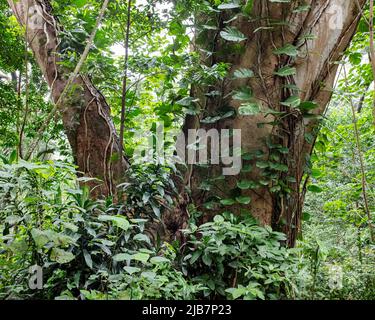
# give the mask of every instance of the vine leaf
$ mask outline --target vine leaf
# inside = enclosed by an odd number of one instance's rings
[[[219,121],[230,117],[234,115],[234,111],[229,111],[224,114],[215,116],[210,116],[205,118],[201,120],[201,123],[210,124],[215,123]]]
[[[75,257],[71,252],[58,248],[52,248],[51,254],[50,256],[51,260],[56,262],[60,264],[65,264],[71,262]]]
[[[247,37],[241,32],[236,28],[232,27],[227,27],[222,31],[220,32],[220,36],[224,39],[228,41],[237,42],[241,42],[247,39]]]
[[[236,202],[232,199],[224,199],[220,200],[220,202],[221,204],[227,206],[232,205]]]
[[[248,204],[251,202],[251,198],[247,196],[238,196],[240,197],[236,197],[236,201],[241,204],[247,205]]]
[[[238,3],[231,2],[233,3],[228,3],[222,4],[218,6],[218,9],[223,10],[224,10],[239,8],[241,5]]]
[[[253,181],[247,180],[242,180],[237,183],[237,187],[242,190],[244,190],[256,188],[257,184]]]
[[[281,77],[284,77],[294,75],[296,74],[296,68],[288,66],[286,66],[281,68],[277,71],[273,73]]]
[[[315,109],[320,106],[315,102],[313,101],[306,101],[302,102],[299,106],[300,109],[304,111],[309,111]]]
[[[308,191],[315,193],[320,193],[324,190],[323,189],[316,185],[311,185],[307,187]]]
[[[254,76],[254,72],[250,69],[244,68],[240,68],[234,72],[234,78],[239,79],[243,79],[250,78]]]
[[[260,108],[258,104],[256,103],[251,102],[243,104],[242,104],[238,111],[240,115],[247,116],[251,115],[255,115],[259,113],[260,112]]]
[[[298,54],[297,46],[296,48],[293,44],[288,44],[283,47],[275,50],[272,52],[277,55],[287,55],[292,57],[296,57]]]
[[[300,100],[299,96],[290,96],[286,101],[282,102],[281,101],[281,105],[287,106],[288,107],[295,108],[299,106],[301,102],[301,98]]]
[[[253,94],[251,88],[247,87],[243,87],[238,90],[234,92],[233,97],[233,99],[238,100],[250,100],[252,98]]]

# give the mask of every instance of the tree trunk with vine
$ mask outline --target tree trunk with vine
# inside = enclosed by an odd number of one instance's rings
[[[208,88],[197,88],[195,94],[204,108],[199,116],[189,118],[185,125],[186,129],[192,128],[241,129],[243,152],[254,153],[251,160],[243,160],[243,164],[251,166],[251,172],[243,172],[238,176],[228,176],[211,186],[212,191],[202,190],[201,183],[221,175],[221,167],[212,165],[207,168],[195,166],[186,174],[192,189],[192,199],[198,210],[204,211],[206,220],[219,211],[226,210],[220,205],[211,210],[205,209],[205,204],[216,197],[234,199],[239,196],[247,196],[251,198],[251,203],[247,205],[236,205],[229,207],[229,211],[248,211],[262,223],[282,230],[288,235],[288,245],[293,246],[301,226],[301,217],[309,170],[307,166],[319,128],[320,120],[331,97],[339,63],[356,30],[365,1],[354,1],[336,0],[328,1],[303,1],[310,8],[301,6],[301,1],[291,1],[287,3],[279,3],[268,1],[254,1],[250,18],[239,15],[230,25],[246,36],[246,40],[235,43],[221,39],[220,34],[236,12],[232,10],[224,10],[214,16],[202,16],[202,24],[218,26],[219,30],[202,32],[196,39],[196,46],[207,51],[213,51],[211,56],[203,61],[209,66],[222,62],[230,64],[229,76],[214,87]],[[256,103],[261,110],[258,114],[242,116],[238,112],[242,102],[233,98],[231,93],[245,86],[252,90],[251,103]],[[225,113],[230,108],[236,109],[236,116],[207,125],[201,122],[202,118]],[[241,68],[251,69],[255,75],[251,78],[233,80],[235,71]],[[315,104],[316,108],[308,112],[297,105],[289,105],[289,97],[297,97],[307,107]],[[295,74],[283,76],[274,74],[284,67],[295,68]],[[241,189],[237,185],[240,180],[253,181],[252,187]],[[220,96],[202,98],[208,91],[219,90]],[[277,50],[289,46],[290,54],[282,54]],[[264,168],[266,162],[272,163],[270,167]],[[298,49],[298,56],[293,53],[293,49]],[[250,155],[244,158],[251,159]]]
[[[127,165],[126,161],[122,156],[122,149],[110,113],[110,109],[103,95],[98,91],[87,76],[79,75],[74,80],[68,94],[59,108],[62,118],[65,132],[70,143],[78,170],[86,176],[97,180],[93,180],[88,183],[94,190],[94,195],[107,195],[114,194],[116,183],[120,182],[124,175]],[[59,51],[59,26],[53,15],[49,1],[22,0],[18,1],[7,0],[19,23],[27,32],[28,45],[32,50],[36,60],[52,92],[52,98],[56,104],[67,84],[71,71],[61,66]]]

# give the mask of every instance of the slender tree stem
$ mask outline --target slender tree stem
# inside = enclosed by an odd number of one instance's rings
[[[121,114],[120,137],[120,144],[123,151],[124,149],[124,144],[123,146],[124,140],[125,123],[126,113],[126,107],[127,85],[128,69],[129,47],[129,37],[130,33],[131,17],[131,0],[128,0],[127,13],[127,24],[125,38],[125,62],[123,82],[122,97]]]
[[[19,131],[18,152],[18,157],[22,159],[23,157],[22,145],[23,141],[24,132],[27,121],[27,117],[29,112],[29,84],[28,63],[28,46],[27,37],[28,31],[29,17],[28,13],[29,9],[29,5],[28,3],[27,8],[25,15],[25,22],[26,20],[25,29],[25,35],[24,33],[25,41],[24,51],[25,50],[24,56],[25,78],[25,108],[23,117]]]
[[[373,227],[367,192],[367,183],[365,165],[362,150],[359,131],[357,121],[356,111],[355,106],[352,99],[350,99],[350,103],[352,112],[352,119],[357,150],[359,160],[360,164],[361,176],[362,189],[362,193],[364,201],[364,207],[366,214],[368,218],[368,222],[371,239],[372,242],[375,242],[375,236]],[[349,85],[348,83],[346,70],[344,66],[345,83],[348,90]]]
[[[375,124],[375,53],[374,34],[374,0],[370,0],[370,17],[369,21],[370,41],[370,62],[371,64],[374,81],[373,104],[373,110],[374,126]]]

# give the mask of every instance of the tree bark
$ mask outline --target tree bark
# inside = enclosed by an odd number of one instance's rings
[[[70,92],[59,107],[63,122],[65,132],[68,138],[79,171],[85,176],[100,179],[100,182],[92,181],[88,184],[94,188],[93,195],[110,195],[114,193],[115,186],[123,177],[128,164],[123,157],[122,149],[110,114],[110,109],[103,95],[98,91],[87,76],[79,75],[73,82]],[[48,0],[22,0],[18,1],[8,0],[9,5],[21,26],[26,28],[29,46],[32,50],[36,60],[51,90],[54,103],[58,101],[68,81],[70,71],[60,66],[59,45],[59,32],[58,25],[53,15],[51,6]]]
[[[360,7],[364,6],[365,0],[356,1],[338,0],[310,0],[303,3],[312,6],[306,11],[299,12],[295,11],[301,2],[279,3],[263,0],[254,2],[250,19],[241,15],[230,24],[247,36],[247,41],[241,42],[241,48],[228,47],[229,43],[219,37],[220,33],[234,15],[234,11],[226,10],[216,16],[219,27],[219,31],[208,31],[197,36],[196,43],[197,48],[211,51],[214,47],[212,56],[205,59],[205,64],[211,66],[220,62],[231,63],[230,77],[214,87],[195,90],[194,96],[200,99],[200,105],[205,106],[202,114],[214,116],[226,110],[229,106],[238,111],[241,102],[232,98],[231,92],[243,86],[249,86],[252,90],[254,99],[260,106],[263,113],[252,116],[236,116],[208,125],[201,122],[202,116],[190,116],[185,123],[185,132],[191,128],[242,129],[242,147],[245,152],[253,152],[261,150],[264,154],[261,160],[281,162],[288,167],[288,172],[274,172],[277,176],[270,180],[267,186],[240,191],[236,184],[241,179],[257,182],[263,179],[264,170],[256,166],[256,159],[243,162],[252,165],[251,173],[242,172],[239,176],[228,176],[213,185],[211,192],[200,188],[203,182],[221,174],[221,166],[211,166],[204,168],[196,166],[185,175],[192,190],[191,197],[198,210],[205,212],[206,219],[226,208],[216,206],[213,210],[206,210],[204,205],[218,194],[222,198],[234,198],[239,195],[251,197],[251,204],[228,207],[232,211],[247,210],[263,224],[281,228],[288,236],[288,245],[293,246],[301,226],[301,217],[306,185],[301,186],[306,170],[307,161],[312,151],[319,126],[319,119],[305,118],[298,108],[291,108],[280,104],[293,95],[298,95],[301,101],[314,101],[319,106],[312,112],[316,115],[322,115],[330,99],[338,65],[356,30],[360,17]],[[275,55],[274,50],[288,44],[293,45],[299,49],[299,56]],[[256,76],[250,79],[227,80],[240,68],[247,68],[252,70]],[[274,72],[287,65],[296,68],[296,75],[284,77],[276,76]],[[265,142],[267,138],[273,145],[278,144],[290,150],[287,155],[276,155]],[[221,95],[213,98],[204,97],[204,93],[211,90],[222,90]],[[265,116],[267,108],[277,112],[284,112],[283,116],[278,118],[273,115]],[[203,16],[202,23],[212,25],[212,17]],[[286,192],[273,188],[281,181]],[[298,86],[299,91],[290,89],[290,85]],[[315,38],[302,38],[307,34],[312,34]]]

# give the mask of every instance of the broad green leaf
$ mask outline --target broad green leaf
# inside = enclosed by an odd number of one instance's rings
[[[237,183],[237,187],[243,190],[252,189],[256,188],[257,184],[253,181],[247,180],[242,180]]]
[[[269,162],[265,161],[257,161],[256,166],[261,169],[264,169],[269,167],[270,166]]]
[[[141,252],[137,253],[133,255],[132,256],[132,260],[141,261],[139,262],[145,263],[149,260],[150,256],[149,254],[145,253],[139,253]]]
[[[152,257],[150,260],[151,263],[154,264],[166,263],[170,263],[170,260],[164,257],[160,256],[155,256],[157,257]]]
[[[254,103],[250,102],[249,103],[245,103],[240,106],[238,110],[238,113],[243,116],[249,116],[256,115],[260,113],[260,108],[258,103]]]
[[[228,41],[235,42],[241,42],[247,39],[247,37],[241,32],[236,28],[232,27],[226,27],[223,32],[222,30],[220,33],[220,36],[224,39]]]
[[[229,111],[222,115],[213,116],[211,117],[207,117],[201,120],[202,123],[210,124],[215,123],[219,121],[230,117],[234,115],[234,111]]]
[[[143,234],[140,233],[140,234],[135,235],[133,238],[133,240],[143,242],[149,243],[150,245],[150,239],[147,235]]]
[[[231,2],[233,3],[227,3],[221,4],[217,7],[219,8],[217,9],[224,10],[239,8],[241,5],[238,3]]]
[[[186,107],[188,107],[192,105],[193,103],[197,101],[195,98],[191,97],[186,97],[176,102],[176,104]]]
[[[286,101],[280,102],[280,104],[288,107],[295,108],[299,106],[301,102],[301,98],[300,100],[299,96],[290,96]]]
[[[214,218],[214,222],[219,223],[223,223],[224,222],[224,218],[220,215],[216,215]]]
[[[150,281],[153,281],[155,279],[156,275],[156,273],[151,271],[144,271],[146,272],[142,272],[141,275],[141,276],[146,278]]]
[[[113,260],[117,262],[128,261],[130,261],[132,259],[132,255],[125,253],[120,253],[113,256]]]
[[[64,227],[76,233],[77,231],[78,233],[78,226],[74,225],[76,224],[65,222],[63,222]]]
[[[51,252],[51,257],[50,255],[51,260],[59,263],[60,264],[65,264],[71,262],[75,257],[73,254],[73,253],[57,248],[53,248]]]
[[[250,69],[244,68],[239,68],[241,69],[237,69],[234,73],[234,78],[238,79],[242,79],[251,78],[254,76],[254,72]]]
[[[272,169],[284,172],[288,172],[288,170],[289,170],[287,165],[279,163],[270,163],[270,168],[272,168]]]
[[[315,193],[319,193],[323,192],[323,189],[320,187],[316,185],[309,185],[307,189],[308,189],[308,191]]]
[[[255,0],[247,0],[247,1],[244,7],[243,8],[243,13],[246,15],[250,15],[253,7],[253,1]]]
[[[203,263],[209,267],[210,267],[212,263],[212,259],[209,254],[205,254],[207,253],[203,254],[202,259]]]
[[[91,270],[93,268],[93,264],[92,259],[90,254],[87,250],[83,250],[84,258],[87,265]]]
[[[286,66],[281,68],[277,71],[273,73],[281,77],[285,77],[293,75],[297,74],[296,73],[296,68],[288,66]]]
[[[281,186],[277,185],[275,186],[274,186],[270,188],[270,192],[275,193],[281,191]]]
[[[268,186],[270,183],[270,181],[261,179],[260,181],[259,179],[259,184],[263,185],[264,186]]]
[[[305,221],[309,221],[311,217],[311,215],[307,212],[303,212],[302,220]]]
[[[128,220],[123,216],[100,215],[98,218],[99,221],[111,222],[117,227],[125,231],[126,231],[130,228],[130,224]]]
[[[17,223],[18,223],[23,220],[23,218],[19,216],[15,215],[13,215],[6,217],[5,222],[6,223],[7,223],[12,226]]]
[[[190,259],[190,263],[193,264],[197,261],[202,254],[202,252],[200,251],[195,251],[192,255]]]
[[[220,200],[220,202],[221,204],[227,206],[232,205],[236,202],[232,199],[224,199]]]
[[[150,203],[153,211],[156,217],[160,217],[161,212],[160,211],[160,207],[157,205],[152,201]]]
[[[312,177],[317,178],[321,177],[322,175],[322,171],[321,171],[318,169],[315,168],[311,170],[311,173]]]
[[[233,95],[233,99],[238,100],[249,100],[252,98],[253,94],[253,93],[250,87],[242,87],[238,90],[234,91]]]
[[[312,101],[305,101],[303,102],[299,105],[299,107],[300,109],[306,111],[314,110],[315,109],[319,107],[319,106],[316,102]]]
[[[287,45],[281,48],[274,50],[273,53],[277,55],[287,55],[292,57],[296,57],[298,55],[298,51],[296,47],[294,45],[288,44]]]
[[[236,201],[241,204],[245,204],[246,205],[250,203],[251,202],[251,198],[248,196],[238,196],[240,197],[236,197]]]
[[[50,241],[49,236],[48,238],[47,234],[43,231],[35,228],[31,230],[31,234],[34,241],[37,246],[37,247],[41,248]]]
[[[131,275],[133,274],[141,271],[141,269],[136,267],[127,266],[126,265],[123,269],[128,273]]]
[[[243,296],[247,293],[247,288],[243,287],[244,286],[240,286],[237,288],[231,288],[224,290],[227,292],[230,294],[231,294],[232,298],[236,300],[237,299]]]

